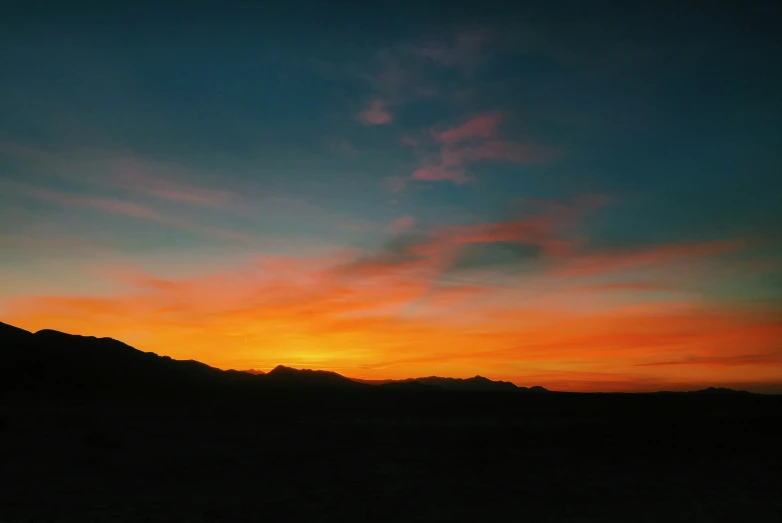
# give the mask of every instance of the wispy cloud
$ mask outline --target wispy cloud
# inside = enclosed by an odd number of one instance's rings
[[[501,114],[495,112],[475,115],[463,123],[451,128],[439,131],[433,131],[435,137],[438,142],[448,145],[455,145],[465,141],[474,140],[484,140],[496,137],[498,126],[502,120]]]
[[[160,223],[167,223],[168,221],[164,215],[148,207],[131,202],[124,201],[117,199],[107,198],[76,196],[40,189],[35,189],[28,192],[30,194],[39,199],[46,201],[68,206],[74,206],[90,208],[115,214],[154,221]]]
[[[76,195],[43,189],[4,180],[3,184],[28,197],[63,206],[91,209],[112,214],[144,220],[212,236],[244,243],[249,243],[255,240],[252,236],[240,232],[202,224],[157,210],[149,206],[126,200],[87,195]]]
[[[548,238],[553,232],[553,224],[549,218],[544,215],[538,215],[527,218],[511,221],[480,223],[471,225],[442,227],[434,233],[439,236],[448,238],[457,243],[504,241],[520,241],[529,242]]]
[[[236,206],[240,199],[237,194],[227,191],[202,187],[185,181],[181,176],[176,178],[170,174],[166,175],[162,173],[169,169],[163,166],[143,161],[133,157],[122,157],[108,160],[108,175],[104,180],[108,185],[128,191],[163,200],[178,203],[223,209],[229,209]]]
[[[782,364],[782,349],[772,353],[762,353],[742,354],[726,356],[694,356],[675,360],[638,363],[636,366],[646,367],[651,366],[677,366],[684,365],[701,366],[706,365],[710,366],[727,367],[764,364],[774,364],[778,365]]]
[[[393,118],[391,114],[387,109],[387,103],[381,99],[375,98],[368,103],[367,107],[360,112],[358,116],[359,121],[360,121],[366,125],[381,125],[390,123]]]
[[[459,166],[449,165],[433,165],[435,166],[420,167],[413,172],[410,178],[415,180],[428,181],[451,181],[456,184],[464,184],[472,179],[468,176],[464,169]]]
[[[91,189],[99,188],[136,194],[141,196],[170,202],[230,211],[239,208],[241,201],[239,194],[228,190],[211,188],[189,180],[195,177],[203,177],[189,169],[142,158],[124,151],[98,150],[78,150],[52,151],[17,143],[1,142],[0,154],[17,161],[22,161],[27,168],[45,169],[48,176],[70,182]]]
[[[391,222],[387,228],[388,232],[393,234],[397,234],[410,229],[415,225],[415,221],[414,217],[410,216],[404,216],[396,219]]]
[[[570,258],[552,270],[551,276],[560,277],[581,277],[599,275],[635,267],[652,267],[701,258],[709,258],[723,254],[741,250],[745,243],[740,240],[721,240],[719,241],[662,244],[643,248],[590,251],[583,251]]]
[[[576,288],[582,290],[600,292],[608,291],[609,292],[635,292],[639,291],[644,292],[657,292],[674,291],[678,289],[672,285],[646,282],[617,282],[613,283],[603,283],[577,286]]]
[[[490,54],[488,33],[480,30],[451,32],[444,36],[404,43],[382,50],[378,55],[378,71],[364,76],[372,90],[371,97],[357,117],[364,125],[384,125],[394,120],[394,111],[407,104],[429,98],[449,99],[456,103],[464,97],[443,91],[442,73],[457,74],[461,79],[459,93],[475,91],[477,87],[472,85],[474,72]],[[418,158],[417,165],[408,176],[388,179],[386,184],[392,192],[401,192],[410,180],[431,182],[448,181],[461,185],[473,179],[470,169],[471,164],[484,161],[524,164],[546,163],[561,156],[561,151],[553,147],[501,137],[499,127],[509,116],[499,111],[484,111],[477,113],[450,127],[434,121],[424,132],[415,133],[405,132],[401,140],[402,144],[413,149]]]
[[[430,129],[417,138],[406,135],[403,144],[413,148],[419,156],[420,166],[411,173],[410,179],[429,181],[438,181],[449,180],[459,185],[472,180],[469,170],[470,164],[482,161],[502,162],[520,164],[532,164],[552,161],[560,155],[560,151],[553,147],[504,140],[499,137],[499,127],[505,118],[500,112],[488,112],[474,115],[461,123],[451,127]]]
[[[738,252],[748,247],[745,241],[740,240],[682,243],[665,243],[629,249],[595,249],[587,237],[579,236],[591,214],[611,201],[599,195],[585,195],[568,201],[531,200],[523,205],[527,212],[520,218],[502,221],[406,230],[407,218],[392,223],[386,231],[394,236],[378,251],[358,254],[354,260],[342,265],[345,274],[361,274],[368,279],[404,274],[427,278],[433,281],[451,281],[481,285],[510,285],[532,277],[540,288],[567,286],[573,293],[588,294],[614,300],[656,293],[663,296],[684,294],[692,297],[699,277],[708,277],[707,267],[719,262],[724,254]],[[465,276],[463,271],[469,271],[474,276]]]
[[[351,260],[339,266],[339,271],[350,276],[361,274],[367,279],[406,275],[438,281],[456,281],[450,272],[454,270],[475,269],[489,269],[530,259],[530,253],[544,262],[543,269],[557,267],[575,255],[583,242],[581,238],[573,237],[570,231],[576,221],[595,208],[598,197],[583,197],[566,203],[560,202],[536,202],[536,213],[513,220],[455,226],[440,226],[432,228],[412,227],[414,223],[411,217],[404,217],[392,222],[386,231],[390,236],[379,250],[359,253]]]
[[[334,217],[323,209],[300,198],[286,197],[278,192],[266,189],[261,194],[237,177],[223,176],[221,180],[232,180],[219,189],[216,175],[176,164],[145,158],[124,150],[80,149],[49,150],[25,145],[0,142],[0,156],[17,164],[21,173],[29,172],[44,173],[35,177],[38,187],[48,187],[34,197],[62,205],[78,206],[156,222],[213,236],[244,242],[255,241],[254,235],[232,230],[223,224],[238,219],[258,223],[271,219],[279,221],[292,215],[322,220]],[[15,181],[11,178],[0,178],[0,183],[9,186],[15,184],[17,190],[35,193],[36,187]],[[340,154],[351,154],[355,151],[346,140],[338,143]]]
[[[375,125],[386,124],[393,120],[392,109],[418,100],[448,95],[442,91],[436,76],[444,71],[457,71],[465,80],[470,77],[485,56],[484,44],[487,39],[487,32],[474,30],[457,32],[412,42],[405,42],[380,50],[377,55],[376,70],[371,73],[361,75],[368,83],[372,90],[372,97],[363,111],[359,114],[359,120],[366,125]]]

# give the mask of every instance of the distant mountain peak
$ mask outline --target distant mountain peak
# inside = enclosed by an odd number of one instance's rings
[[[705,394],[751,394],[747,391],[721,387],[712,387],[695,391],[696,393]]]
[[[479,375],[469,378],[449,378],[434,376],[406,379],[396,383],[411,383],[416,382],[424,385],[437,386],[447,390],[499,391],[509,391],[530,390],[532,389],[520,388],[511,382],[503,381],[495,381]],[[542,389],[542,387],[536,390]]]
[[[251,368],[252,369],[245,369],[238,372],[242,372],[254,375],[264,375],[267,373],[264,371],[255,369]]]
[[[297,384],[307,386],[361,386],[363,385],[335,372],[331,371],[307,369],[298,369],[279,364],[263,376],[272,383],[281,384]]]
[[[342,376],[334,371],[323,370],[304,368],[300,369],[284,365],[276,365],[272,370],[267,373],[268,375],[287,374],[310,374],[331,375]]]
[[[94,336],[86,336],[75,334],[71,334],[56,330],[52,329],[42,329],[35,332],[34,335],[38,337],[58,338],[83,339],[90,339],[94,340],[101,339]]]
[[[324,373],[337,374],[327,371],[321,371],[309,369],[299,369],[291,367],[284,365],[276,365],[273,369],[269,371],[266,375],[271,376],[288,376],[308,374],[320,373]]]
[[[311,369],[295,369],[295,368],[283,365],[276,365],[268,374],[294,373],[298,372],[307,371],[313,372]]]

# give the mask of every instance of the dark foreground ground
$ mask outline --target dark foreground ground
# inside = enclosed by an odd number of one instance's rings
[[[64,522],[393,521],[542,521],[693,522],[705,521],[782,522],[782,397],[651,396],[483,393],[268,391],[259,397],[163,401],[5,401],[0,407],[0,522]]]

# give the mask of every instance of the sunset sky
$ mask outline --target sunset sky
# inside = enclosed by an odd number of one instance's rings
[[[782,13],[772,2],[700,3],[709,9],[652,7],[693,3],[547,2],[511,9],[514,3],[292,2],[155,3],[151,2],[8,2],[0,15],[0,320],[32,331],[50,328],[72,333],[117,338],[140,349],[226,368],[267,370],[278,364],[327,370],[365,379],[477,375],[560,390],[636,391],[727,386],[782,393],[782,41],[778,29]]]

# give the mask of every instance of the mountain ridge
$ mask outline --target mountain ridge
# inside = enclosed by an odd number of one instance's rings
[[[540,386],[524,387],[505,381],[495,381],[479,375],[468,378],[430,376],[397,380],[366,380],[350,378],[332,371],[293,368],[281,364],[267,372],[260,370],[223,370],[195,360],[177,360],[151,352],[144,352],[114,338],[76,335],[45,328],[34,333],[0,321],[0,392],[14,389],[18,391],[41,390],[69,392],[76,390],[83,392],[107,390],[144,391],[171,391],[181,387],[185,389],[213,389],[249,386],[258,388],[281,387],[398,390],[432,390],[485,392],[550,393],[548,389]],[[658,394],[688,394],[711,395],[754,394],[750,392],[720,387],[709,388],[685,392],[661,391]]]
[[[498,391],[529,391],[532,389],[525,387],[520,387],[510,382],[504,381],[495,381],[479,375],[469,378],[458,378],[431,376],[398,380],[394,380],[390,383],[402,384],[410,384],[417,383],[432,387],[439,387],[446,390]],[[548,391],[542,387],[538,387],[535,391]],[[380,385],[382,387],[391,385],[389,383]]]

